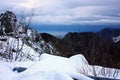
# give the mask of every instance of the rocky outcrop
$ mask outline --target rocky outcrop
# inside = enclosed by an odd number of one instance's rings
[[[40,56],[43,53],[45,53],[57,55],[58,53],[54,46],[52,46],[52,44],[48,42],[44,41],[44,40],[38,32],[33,29],[31,29],[24,23],[22,23],[18,20],[17,19],[14,13],[10,11],[6,11],[6,12],[1,14],[0,17],[0,56],[5,59],[13,61],[14,59],[14,61],[31,60],[36,60],[36,57],[38,61]]]

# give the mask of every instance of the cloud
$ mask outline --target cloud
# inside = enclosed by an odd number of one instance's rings
[[[31,8],[35,7],[35,5],[37,2],[37,0],[28,0],[23,3],[19,3],[18,6],[19,7],[27,8],[31,9]]]
[[[81,16],[75,16],[65,15],[57,16],[53,16],[49,15],[51,16],[47,15],[49,16],[34,16],[32,20],[33,24],[49,25],[71,25],[76,24],[80,25],[78,24],[83,25],[99,25],[103,24],[101,25],[106,24],[120,24],[120,17],[116,17],[106,16],[100,15],[86,16],[88,17],[84,16],[83,17]],[[27,21],[29,18],[30,17],[27,17]]]
[[[120,8],[119,10],[120,4],[119,6],[120,0],[21,0],[17,1],[15,0],[11,0],[12,3],[11,3],[6,0],[2,0],[0,4],[0,10],[3,11],[8,9],[13,11],[18,15],[24,14],[25,15],[27,20],[31,17],[31,11],[34,7],[35,8],[34,11],[35,13],[32,20],[32,23],[37,24],[41,24],[52,25],[50,24],[55,25],[53,24],[59,25],[60,23],[60,25],[64,24],[68,25],[77,24],[111,24],[120,24],[120,18],[119,13],[120,15]]]

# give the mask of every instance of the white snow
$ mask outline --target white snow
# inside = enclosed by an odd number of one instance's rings
[[[8,65],[0,63],[0,80],[13,80],[14,76],[15,78],[15,73],[12,71]]]
[[[3,62],[1,60],[0,66],[1,64],[0,69],[0,80],[73,80],[73,78],[80,80],[92,80],[92,79],[82,74],[76,72],[76,68],[73,65],[73,63],[77,60],[74,60],[78,58],[77,57],[73,59],[74,58],[68,58],[56,56],[50,55],[45,53],[41,55],[40,60],[41,61],[35,61],[19,62],[11,62],[13,63]],[[11,70],[15,67],[26,67],[27,69],[27,70],[20,73],[14,72]],[[84,59],[84,57],[80,55],[77,56],[81,56],[82,59],[80,60]],[[86,64],[86,62],[82,61],[82,62]],[[8,77],[5,77],[6,76]]]
[[[20,38],[18,39],[10,37],[7,37],[7,41],[4,42],[0,41],[0,46],[1,44],[0,48],[0,52],[6,54],[14,53],[11,55],[11,57],[10,61],[21,61],[34,60],[34,61],[39,60],[39,58],[40,54],[38,53],[32,48],[24,43]],[[10,50],[15,50],[16,52],[10,52],[12,51]],[[18,52],[17,53],[18,50],[20,51]]]
[[[114,75],[113,77],[114,72],[116,69],[111,68],[107,68],[99,66],[93,66],[89,65],[87,61],[84,56],[80,54],[78,55],[73,56],[69,58],[62,57],[58,56],[51,55],[46,53],[43,53],[40,57],[40,61],[34,61],[18,62],[6,62],[0,61],[0,80],[73,80],[73,78],[79,80],[94,80],[86,76],[95,76],[94,73],[95,73],[97,77],[102,77],[113,78],[114,80],[114,77],[117,79],[120,79],[120,72],[118,69],[118,76],[115,77]],[[26,70],[20,73],[14,72],[11,70],[15,67],[23,67],[27,68]],[[103,70],[101,69],[105,69],[105,73],[104,77],[100,72]],[[108,71],[111,71],[110,75],[109,73],[108,75]],[[95,68],[95,71],[97,72],[94,72],[93,68]]]
[[[35,73],[31,75],[29,75],[31,74],[27,75],[23,74],[25,75],[21,75],[15,79],[20,80],[73,80],[71,77],[66,74],[62,73],[60,73],[53,71],[42,71]]]

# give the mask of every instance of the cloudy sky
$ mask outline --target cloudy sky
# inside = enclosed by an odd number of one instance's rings
[[[43,31],[47,30],[49,28],[53,29],[53,27],[48,25],[52,25],[55,27],[54,28],[54,29],[58,29],[58,26],[62,25],[62,26],[60,29],[62,32],[62,29],[67,28],[68,28],[68,31],[72,29],[77,29],[80,25],[83,29],[86,25],[88,29],[89,28],[91,28],[87,26],[98,26],[99,26],[100,29],[100,25],[101,26],[116,27],[116,24],[118,28],[120,24],[120,0],[0,0],[0,12],[5,12],[3,11],[9,10],[13,11],[17,16],[20,16],[25,15],[27,20],[29,20],[29,19],[32,14],[33,11],[34,13],[34,15],[31,22],[36,25],[47,25],[45,28],[44,28],[40,26],[34,26],[37,28],[42,28]],[[71,25],[76,25],[78,26],[76,27],[71,27]],[[67,26],[69,26],[70,24],[70,27]],[[96,29],[98,29],[97,27]],[[64,25],[64,28],[63,26]],[[68,27],[65,27],[66,26]]]

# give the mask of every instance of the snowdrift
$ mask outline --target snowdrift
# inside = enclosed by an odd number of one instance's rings
[[[76,71],[76,67],[74,67],[74,65],[78,59],[78,61],[81,59],[82,64],[87,64],[89,63],[85,60],[84,56],[80,55],[77,55],[70,58],[68,58],[56,56],[50,55],[45,53],[40,56],[40,61],[35,61],[19,62],[14,62],[10,63],[6,62],[1,62],[0,65],[3,65],[1,66],[0,67],[0,71],[2,76],[0,76],[0,80],[73,80],[74,77],[74,79],[83,80],[92,80],[92,79],[84,75],[79,73]],[[23,67],[27,68],[26,70],[20,73],[14,72],[12,71],[14,67]],[[5,77],[6,75],[7,77],[7,78]],[[81,57],[78,57],[79,56]],[[82,68],[82,65],[81,66]]]
[[[89,77],[86,76],[95,76],[96,73],[97,76],[95,77],[111,78],[115,79],[112,75],[115,73],[113,72],[117,69],[107,68],[106,68],[99,66],[93,66],[89,65],[87,61],[84,56],[80,54],[78,55],[73,56],[69,58],[62,57],[58,56],[51,55],[46,53],[43,53],[40,57],[40,61],[34,61],[18,62],[12,62],[10,63],[1,61],[0,64],[0,71],[1,75],[0,76],[0,80],[75,80],[73,79],[82,80],[94,80]],[[20,67],[27,68],[26,70],[20,73],[19,73],[15,71],[14,73],[13,69],[17,67]],[[105,75],[104,76],[101,74],[100,73],[103,68],[105,71]],[[118,76],[115,78],[120,79],[120,72],[118,69]],[[112,74],[107,74],[106,72],[109,70],[111,73]],[[94,71],[95,69],[95,72]]]

